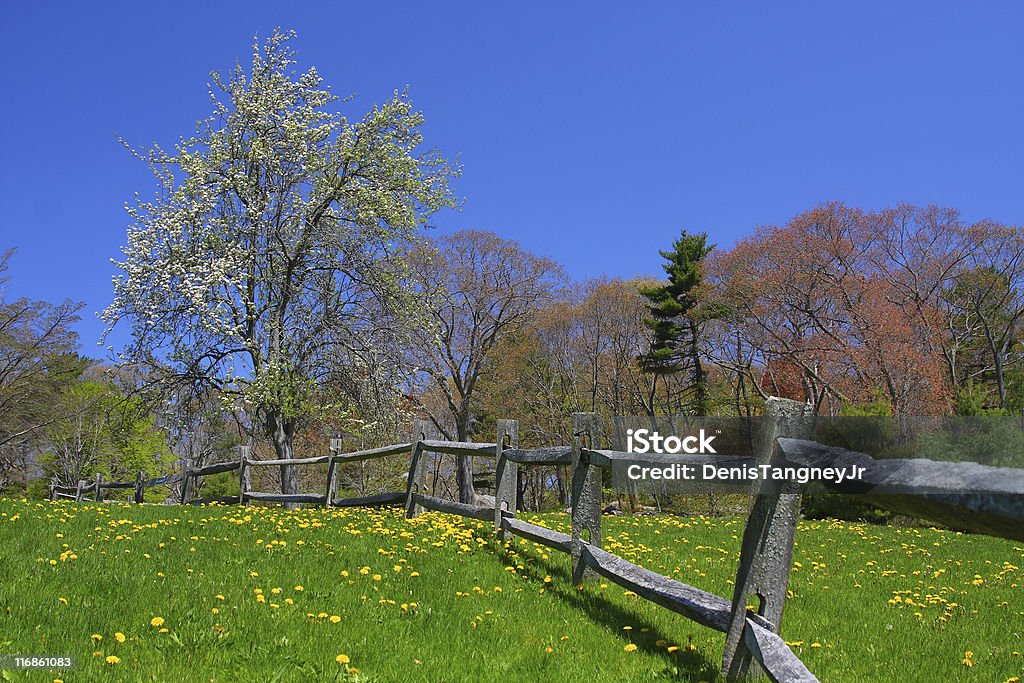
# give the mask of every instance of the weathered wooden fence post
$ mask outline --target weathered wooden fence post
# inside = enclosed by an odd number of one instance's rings
[[[755,484],[755,493],[744,532],[732,606],[732,614],[723,657],[722,671],[730,682],[745,676],[756,677],[761,673],[743,639],[748,602],[757,599],[757,612],[773,625],[775,632],[779,632],[786,597],[802,488],[798,483],[761,477]],[[813,406],[801,402],[771,397],[765,405],[764,427],[757,446],[756,460],[758,465],[778,465],[781,458],[777,438],[813,438],[815,416]]]
[[[55,490],[56,482],[55,478],[51,478],[51,481],[48,488],[49,498],[52,501],[56,499],[56,495]]]
[[[102,474],[97,473],[95,480],[95,502],[103,502],[101,485],[102,481]]]
[[[518,420],[497,420],[495,492],[495,527],[499,540],[505,540],[506,535],[502,525],[502,518],[505,513],[515,517],[518,489],[518,464],[504,458],[504,450],[518,448]]]
[[[422,507],[416,504],[414,498],[416,494],[424,495],[426,493],[424,489],[426,474],[427,455],[421,446],[421,442],[425,440],[429,427],[429,423],[417,419],[413,426],[413,430],[409,470],[405,506],[406,518],[417,518],[422,512]]]
[[[325,507],[330,507],[335,493],[337,468],[337,456],[341,455],[343,446],[341,438],[330,438],[330,445],[331,457],[328,464],[325,499]]]
[[[141,505],[144,501],[144,478],[145,474],[143,470],[140,470],[137,475],[134,488],[134,502]]]
[[[594,573],[586,567],[582,559],[582,542],[601,547],[601,472],[599,468],[591,465],[581,451],[585,448],[595,450],[600,448],[602,433],[600,419],[596,413],[577,413],[572,416],[572,432],[573,436],[571,496],[571,535],[573,570],[573,582],[578,583],[585,579],[594,578]]]
[[[250,474],[247,465],[250,456],[251,446],[237,446],[239,454],[239,483],[240,489],[239,500],[239,504],[247,506],[246,494],[250,488]]]
[[[82,502],[84,498],[85,481],[79,478],[75,495],[75,502]]]
[[[191,497],[192,489],[192,477],[189,476],[189,462],[186,458],[183,462],[183,473],[184,477],[181,485],[180,504],[184,505],[188,503]]]

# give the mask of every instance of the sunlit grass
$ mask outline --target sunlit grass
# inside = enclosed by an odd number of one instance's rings
[[[396,510],[283,510],[271,508],[126,506],[0,500],[0,653],[77,655],[80,666],[76,672],[8,672],[16,680],[300,681],[321,680],[437,681],[500,680],[618,681],[660,679],[715,680],[724,638],[599,579],[580,590],[570,584],[568,557],[519,539],[501,545],[489,525],[432,513],[408,522]],[[1022,675],[1024,607],[1020,568],[1024,549],[1011,542],[928,529],[877,527],[835,522],[801,522],[783,636],[823,681],[1006,680]],[[739,518],[605,517],[605,548],[641,565],[730,598],[743,525]],[[565,515],[525,516],[566,530]]]

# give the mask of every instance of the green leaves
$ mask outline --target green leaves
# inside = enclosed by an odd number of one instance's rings
[[[698,288],[702,279],[701,264],[714,247],[706,244],[706,233],[688,234],[684,230],[680,237],[674,241],[672,250],[659,252],[667,260],[662,266],[668,278],[666,284],[640,288],[641,294],[648,299],[651,317],[645,322],[655,335],[650,351],[639,358],[644,371],[658,374],[672,374],[691,367],[695,372],[694,383],[703,381],[699,368],[701,363],[696,349],[700,318]],[[702,395],[702,387],[696,386],[697,393]]]

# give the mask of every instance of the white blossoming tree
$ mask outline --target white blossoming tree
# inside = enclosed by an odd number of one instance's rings
[[[160,185],[156,198],[127,208],[133,221],[114,282],[115,301],[101,314],[109,331],[122,320],[131,326],[132,342],[122,353],[122,360],[145,368],[150,381],[166,390],[204,386],[232,399],[265,428],[279,458],[291,459],[296,430],[326,405],[344,403],[324,394],[324,386],[357,386],[373,373],[388,334],[411,306],[398,285],[401,279],[394,251],[412,237],[434,211],[456,204],[448,182],[459,173],[434,150],[420,152],[422,116],[401,91],[353,124],[330,108],[339,100],[323,84],[315,69],[297,75],[289,41],[294,34],[275,31],[262,47],[256,41],[250,71],[236,66],[227,79],[213,73],[213,114],[171,152],[158,148],[133,153],[149,163]],[[295,466],[281,467],[283,493],[297,492]]]

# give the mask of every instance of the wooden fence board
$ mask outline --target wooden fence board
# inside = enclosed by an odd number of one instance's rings
[[[748,618],[743,632],[744,644],[774,683],[819,683],[818,679],[809,671],[803,663],[790,649],[779,635]]]
[[[570,465],[572,461],[572,450],[568,447],[551,447],[528,449],[508,449],[503,452],[503,457],[512,462],[527,465]]]
[[[425,440],[421,442],[424,449],[428,451],[452,455],[479,456],[493,456],[497,445],[493,443],[455,442],[431,440]]]
[[[379,494],[361,497],[339,498],[334,498],[331,502],[331,507],[349,507],[387,505],[402,505],[406,498],[406,492],[386,492]]]
[[[399,455],[405,455],[409,453],[412,446],[411,442],[394,445],[341,454],[334,456],[337,461],[342,462],[348,462]]]
[[[582,560],[599,574],[647,599],[682,615],[698,623],[722,632],[727,632],[731,613],[731,601],[645,569],[589,544],[584,544],[582,550]]]
[[[420,494],[413,494],[414,502],[424,508],[444,513],[459,515],[482,521],[493,521],[495,513],[493,507],[480,507]]]
[[[865,468],[862,478],[838,483],[823,481],[827,488],[836,492],[861,495],[872,504],[905,514],[957,528],[1024,542],[1024,469],[986,466],[971,462],[942,462],[925,459],[876,460],[868,455],[804,440],[780,439],[779,445],[789,465],[807,467]]]
[[[192,477],[201,476],[207,476],[235,470],[239,468],[240,464],[237,460],[232,462],[216,463],[197,469],[189,470],[187,474]]]
[[[135,484],[134,482],[101,482],[100,487],[103,489],[121,489],[134,488]]]
[[[502,522],[503,528],[507,531],[526,539],[566,553],[571,553],[571,536],[566,534],[520,520],[506,515]]]
[[[293,503],[310,503],[323,505],[324,501],[324,496],[319,494],[287,494],[260,492],[246,492],[245,497],[248,500],[270,502]]]
[[[326,455],[307,458],[291,459],[248,460],[246,465],[250,467],[257,466],[283,466],[296,465],[319,464],[325,464],[334,456]]]

